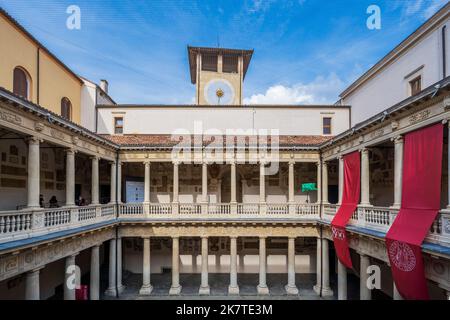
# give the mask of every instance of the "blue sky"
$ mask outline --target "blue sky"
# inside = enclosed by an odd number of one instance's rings
[[[221,47],[251,49],[255,51],[244,85],[245,103],[272,103],[305,104],[334,103],[341,91],[418,27],[444,4],[447,0],[333,0],[322,1],[316,0],[222,0],[208,1],[80,0],[0,0],[0,5],[73,70],[80,75],[97,82],[103,78],[109,80],[111,96],[119,103],[147,103],[178,104],[192,103],[196,88],[190,83],[186,45],[216,47],[219,41]],[[366,27],[367,7],[373,3],[381,8],[381,30],[370,30]],[[78,5],[81,10],[81,30],[66,29],[67,9],[68,5]]]

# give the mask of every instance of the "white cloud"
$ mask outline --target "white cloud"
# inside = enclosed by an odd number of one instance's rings
[[[244,104],[327,104],[331,104],[335,102],[340,91],[344,88],[344,83],[336,74],[332,73],[326,77],[320,76],[310,83],[300,83],[290,86],[286,86],[279,84],[270,87],[263,93],[255,94],[248,98],[244,98]]]
[[[435,13],[443,6],[449,1],[447,0],[415,0],[411,1],[402,1],[397,3],[403,6],[402,11],[404,17],[409,17],[418,14],[420,15],[421,19],[425,20],[428,19]]]
[[[424,9],[423,16],[426,19],[428,19],[434,14],[443,6],[449,1],[446,0],[434,0]]]

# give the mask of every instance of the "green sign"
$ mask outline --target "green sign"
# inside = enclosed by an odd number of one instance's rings
[[[304,183],[303,185],[302,183],[301,190],[303,192],[311,191],[315,191],[317,190],[316,183]]]

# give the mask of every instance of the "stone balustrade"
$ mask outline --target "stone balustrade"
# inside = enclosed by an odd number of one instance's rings
[[[116,219],[116,211],[114,205],[95,205],[97,206],[75,207],[68,207],[49,209],[40,208],[31,210],[27,209],[12,211],[6,211],[0,212],[0,243],[5,242],[24,239],[51,233],[52,232],[68,230],[101,222]]]
[[[222,218],[231,219],[260,218],[267,217],[268,220],[280,218],[285,219],[297,219],[318,220],[320,211],[318,204],[291,204],[283,203],[279,204],[241,203],[234,204],[226,203],[207,203],[203,204],[197,203],[180,204],[172,203],[151,204],[137,203],[131,204],[120,204],[119,217],[124,219],[135,218],[146,218],[150,219],[154,218],[167,219],[218,219]],[[291,206],[294,210],[289,210]]]
[[[319,204],[282,203],[175,203],[128,203],[118,205],[119,219],[148,219],[169,220],[186,219],[215,220],[219,219],[242,220],[249,219],[286,220],[306,220],[314,222],[321,220],[327,222],[331,222],[340,205],[330,204],[324,204],[321,211]],[[105,221],[116,221],[116,204],[96,205],[82,207],[66,207],[50,209],[21,210],[0,212],[0,243],[28,238],[60,231],[68,230]],[[387,232],[398,214],[398,209],[369,206],[359,206],[352,215],[348,225],[383,232]],[[443,210],[439,214],[425,240],[426,242],[450,246],[450,212]]]
[[[387,232],[397,216],[399,210],[397,209],[383,207],[365,206],[358,206],[349,221],[349,225],[382,232]],[[439,244],[446,246],[450,246],[450,213],[446,210],[442,210],[437,217],[430,229],[429,233],[425,239],[425,242]],[[323,205],[323,210],[322,221],[331,222],[339,207],[339,205],[331,204]]]

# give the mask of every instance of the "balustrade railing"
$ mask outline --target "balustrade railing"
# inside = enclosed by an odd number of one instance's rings
[[[323,204],[320,218],[320,204],[293,204],[283,203],[279,204],[273,203],[264,204],[256,203],[212,203],[208,204],[190,203],[177,204],[167,203],[130,203],[128,204],[119,204],[119,218],[130,219],[150,219],[154,218],[167,219],[185,219],[193,218],[206,220],[211,218],[242,219],[255,217],[259,218],[266,217],[270,219],[303,219],[331,221],[340,206],[333,204]],[[55,231],[66,230],[77,227],[116,219],[116,204],[94,206],[59,208],[48,209],[44,208],[0,212],[0,242],[3,242],[45,234]],[[359,206],[352,215],[348,225],[384,232],[388,231],[398,213],[398,209],[369,206]],[[450,212],[442,210],[433,224],[425,241],[450,246]]]
[[[0,243],[15,240],[23,239],[50,233],[56,231],[68,230],[79,227],[96,223],[116,219],[116,214],[115,205],[96,205],[98,206],[75,207],[25,209],[14,211],[6,211],[0,212]]]

